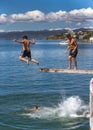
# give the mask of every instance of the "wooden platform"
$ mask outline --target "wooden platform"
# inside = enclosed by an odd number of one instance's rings
[[[84,74],[93,74],[93,70],[84,70],[76,69],[78,70],[71,69],[71,70],[59,68],[40,68],[40,71],[43,72],[51,72],[64,73],[71,73]]]

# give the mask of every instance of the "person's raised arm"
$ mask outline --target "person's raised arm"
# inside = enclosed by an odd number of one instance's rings
[[[14,42],[23,43],[23,40],[21,40],[13,39]]]
[[[36,43],[34,39],[33,38],[31,42],[30,40],[30,44],[35,44]]]

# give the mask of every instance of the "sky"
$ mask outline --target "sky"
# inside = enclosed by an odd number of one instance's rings
[[[15,31],[29,31],[44,30],[48,29],[50,30],[54,29],[56,30],[58,29],[69,28],[75,29],[73,28],[82,28],[80,27],[87,28],[93,28],[93,0],[0,0],[0,32]]]

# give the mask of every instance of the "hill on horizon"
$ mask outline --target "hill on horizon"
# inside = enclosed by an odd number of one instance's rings
[[[68,29],[62,29],[60,30],[48,30],[34,31],[19,31],[5,32],[0,32],[0,39],[15,39],[13,38],[19,39],[23,37],[25,35],[27,35],[29,39],[35,38],[35,39],[39,40],[48,39],[46,38],[53,35],[57,35],[62,33],[66,33],[70,30]],[[72,30],[75,32],[82,31],[86,31],[91,30],[93,29],[90,29],[86,28],[88,29],[83,28],[80,28]]]

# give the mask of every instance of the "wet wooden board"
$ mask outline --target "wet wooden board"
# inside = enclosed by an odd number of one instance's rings
[[[84,70],[76,69],[78,70],[70,69],[72,70],[60,68],[40,68],[40,71],[43,72],[51,72],[64,73],[71,73],[84,74],[93,74],[93,70]]]

